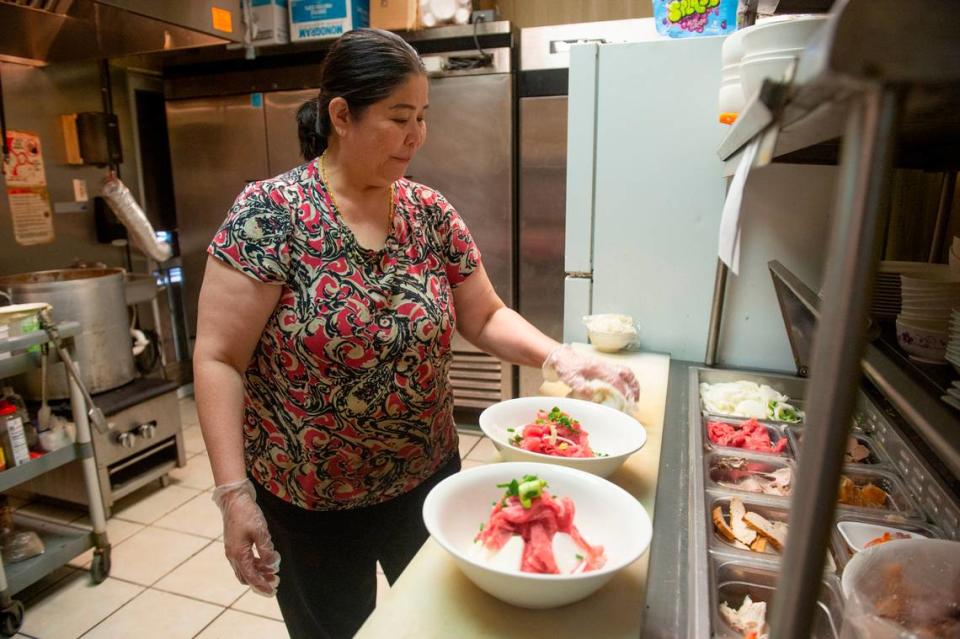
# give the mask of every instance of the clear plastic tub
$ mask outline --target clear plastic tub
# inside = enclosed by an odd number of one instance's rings
[[[859,553],[851,560],[843,574],[842,587],[847,600],[844,614],[842,636],[846,639],[954,639],[960,636],[960,542],[924,539],[894,541],[870,548]]]

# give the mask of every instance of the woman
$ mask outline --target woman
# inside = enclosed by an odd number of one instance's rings
[[[264,595],[276,594],[291,637],[351,637],[375,606],[377,560],[392,584],[428,536],[419,513],[429,488],[461,468],[448,376],[454,327],[471,343],[506,361],[529,366],[545,364],[577,390],[603,379],[634,400],[638,389],[630,372],[581,357],[550,339],[502,304],[490,283],[468,229],[452,206],[437,191],[401,178],[425,138],[428,85],[423,63],[408,44],[391,33],[365,29],[347,33],[331,46],[322,69],[320,95],[298,113],[305,164],[275,178],[250,184],[240,195],[212,243],[202,290],[194,362],[199,415],[217,486],[214,498],[223,512],[225,550],[239,580]]]

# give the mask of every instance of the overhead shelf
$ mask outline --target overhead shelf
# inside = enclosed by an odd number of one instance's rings
[[[765,81],[757,95],[750,99],[718,149],[725,175],[731,175],[739,164],[740,156],[747,143],[761,135],[766,137],[753,165],[761,166],[775,161],[801,163],[836,163],[850,97],[856,95],[876,77],[902,85],[904,104],[895,159],[897,167],[953,171],[960,167],[960,52],[950,25],[955,23],[947,5],[942,12],[921,16],[922,24],[912,24],[908,30],[890,12],[895,5],[887,0],[870,3],[850,3],[799,56],[790,82]]]

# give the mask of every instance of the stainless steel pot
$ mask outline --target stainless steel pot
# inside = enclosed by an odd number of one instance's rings
[[[52,314],[55,321],[76,321],[80,323],[82,332],[75,338],[78,362],[83,380],[92,394],[119,387],[134,379],[135,374],[125,297],[124,271],[117,268],[102,269],[71,269],[43,271],[0,277],[0,288],[8,292],[15,303],[46,302],[52,306]],[[58,399],[70,397],[67,376],[62,363],[49,367],[48,397]],[[26,376],[25,391],[31,398],[38,399],[42,390],[39,369]]]

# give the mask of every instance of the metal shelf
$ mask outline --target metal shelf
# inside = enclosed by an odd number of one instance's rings
[[[895,16],[896,5],[889,0],[870,2],[845,2],[817,39],[799,55],[792,83],[765,81],[757,95],[750,99],[717,151],[725,163],[724,174],[731,175],[739,163],[739,155],[746,143],[763,133],[771,136],[753,164],[760,167],[774,161],[799,161],[785,156],[803,149],[814,149],[805,161],[834,164],[850,100],[875,81],[893,82],[902,86],[903,104],[895,166],[936,170],[956,169],[960,163],[960,77],[960,51],[950,26],[949,6],[942,6],[923,19],[924,25],[913,24],[907,29]]]
[[[15,513],[14,522],[18,531],[32,530],[40,536],[44,544],[44,551],[41,555],[16,563],[4,562],[9,595],[16,594],[70,561],[95,545],[94,534],[89,530],[73,526],[58,524],[37,518]]]
[[[0,471],[0,492],[4,492],[13,488],[22,483],[35,478],[49,471],[81,458],[93,454],[89,444],[85,448],[77,444],[70,444],[31,460],[26,463]],[[86,449],[86,456],[82,453]]]
[[[31,353],[21,353],[0,360],[0,380],[25,373],[40,365],[39,357]],[[36,331],[27,334],[0,340],[0,353],[9,353],[17,351],[24,351],[29,348],[49,342],[47,334],[43,331]],[[78,322],[64,322],[58,325],[61,337],[66,338],[78,335],[82,330]]]

